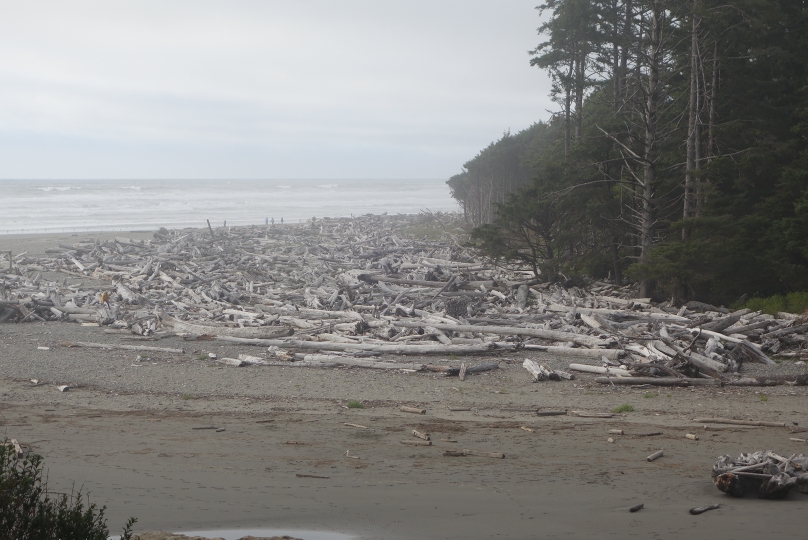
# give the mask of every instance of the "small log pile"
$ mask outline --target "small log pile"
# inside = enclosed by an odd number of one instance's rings
[[[772,363],[766,352],[797,357],[803,355],[808,319],[782,313],[777,317],[743,310],[735,312],[695,302],[679,307],[636,298],[634,289],[595,280],[586,287],[540,282],[530,271],[502,266],[480,257],[464,245],[456,216],[448,213],[309,220],[306,224],[258,227],[158,230],[151,239],[141,241],[124,238],[104,241],[83,240],[49,249],[43,257],[7,253],[8,269],[0,269],[0,322],[69,321],[101,326],[134,339],[151,340],[178,334],[268,347],[274,361],[314,366],[350,365],[340,359],[382,355],[478,355],[521,350],[545,351],[554,355],[601,360],[610,385],[616,375],[652,378],[725,381],[746,362]],[[571,377],[537,365],[531,372],[535,380]],[[90,286],[51,277],[55,273],[110,284]],[[748,384],[796,383],[747,379]]]
[[[769,450],[751,453],[744,453],[736,458],[726,455],[719,458],[713,468],[712,477],[717,488],[723,492],[736,497],[742,497],[747,493],[756,493],[762,499],[783,499],[792,488],[802,493],[808,493],[808,456],[801,454],[786,458]]]

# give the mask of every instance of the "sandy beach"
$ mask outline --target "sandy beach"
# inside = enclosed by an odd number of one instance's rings
[[[500,369],[459,380],[428,373],[408,373],[350,368],[226,367],[207,358],[208,353],[231,357],[256,352],[256,347],[170,337],[153,344],[185,350],[181,353],[144,353],[65,347],[67,341],[125,343],[119,335],[104,334],[103,329],[65,323],[0,324],[0,411],[4,436],[25,443],[44,456],[50,484],[56,492],[80,487],[97,503],[106,505],[111,531],[118,531],[129,516],[138,517],[136,529],[181,531],[262,527],[334,531],[365,539],[566,538],[751,538],[787,536],[800,528],[807,496],[794,492],[785,500],[733,499],[719,492],[710,481],[710,469],[718,456],[770,448],[785,456],[808,451],[808,445],[789,438],[806,438],[808,404],[806,387],[633,389],[595,384],[594,376],[580,375],[573,381],[533,383],[520,364],[526,358],[536,358],[552,367],[565,368],[570,361],[540,353],[510,353],[476,357],[472,362],[501,360]],[[787,427],[706,431],[692,420],[703,415],[786,422]],[[0,236],[0,248],[42,254],[48,246],[77,239],[69,235]],[[520,409],[607,412],[625,403],[635,410],[599,419],[568,415],[542,417]],[[504,459],[477,456],[447,457],[442,452],[461,449],[504,453]],[[408,446],[414,429],[431,434],[432,446]],[[689,515],[688,508],[718,503],[723,507],[699,516]],[[786,361],[770,370],[807,372],[806,368]],[[402,404],[426,409],[424,416],[401,412]],[[645,456],[664,448],[664,457],[648,463]],[[365,408],[346,408],[348,400],[359,400]],[[645,504],[642,511],[629,514],[628,507]],[[610,429],[624,429],[624,435],[608,435]],[[700,436],[697,442],[684,437],[688,432]]]

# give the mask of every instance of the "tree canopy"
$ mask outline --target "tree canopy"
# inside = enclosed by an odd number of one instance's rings
[[[560,274],[637,280],[644,295],[730,303],[744,294],[770,296],[808,288],[808,2],[797,0],[739,0],[728,3],[711,0],[548,0],[537,8],[549,16],[539,29],[540,43],[531,52],[530,65],[547,71],[553,82],[552,96],[561,108],[551,119],[514,134],[507,133],[464,165],[462,173],[448,180],[454,197],[460,201],[474,230],[471,237],[485,253],[529,267],[548,280]]]

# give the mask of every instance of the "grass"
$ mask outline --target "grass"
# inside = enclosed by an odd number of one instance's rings
[[[760,401],[763,402],[767,402],[768,400],[768,396],[765,394],[760,394],[759,397]]]
[[[363,409],[365,405],[361,402],[356,400],[351,400],[347,402],[347,406],[348,408],[357,409]]]
[[[186,400],[191,400],[196,399],[196,396],[195,396],[191,394],[182,394],[181,397],[181,399]]]
[[[612,409],[612,412],[617,413],[630,412],[634,412],[634,409],[635,410],[633,406],[628,404],[623,404],[619,406]]]
[[[642,396],[645,398],[653,398],[658,397],[658,394],[648,392],[650,393],[646,393]]]
[[[779,312],[801,313],[808,309],[808,292],[793,292],[784,296],[780,294],[768,297],[755,297],[748,300],[745,305],[737,307],[745,307],[753,311],[761,311],[768,314],[775,315]]]

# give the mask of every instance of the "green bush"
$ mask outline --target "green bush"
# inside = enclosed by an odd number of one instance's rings
[[[800,313],[808,309],[808,292],[793,292],[784,296],[780,294],[764,298],[756,297],[751,299],[743,306],[753,311],[760,311],[770,314],[775,315],[779,312]]]
[[[42,457],[34,454],[19,458],[13,446],[3,444],[0,448],[0,540],[107,540],[109,533],[104,517],[105,507],[98,508],[95,504],[85,503],[83,493],[59,494],[51,493],[42,478]],[[132,539],[131,527],[136,520],[130,519],[123,531],[122,540]]]
[[[633,406],[629,404],[623,404],[619,406],[612,409],[612,412],[617,413],[630,412],[634,412],[634,409],[635,410]]]
[[[347,406],[349,408],[355,408],[360,409],[364,408],[364,404],[362,402],[355,400],[352,400],[348,401]]]

